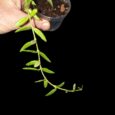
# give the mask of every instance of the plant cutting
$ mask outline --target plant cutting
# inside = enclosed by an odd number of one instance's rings
[[[16,24],[16,26],[19,28],[16,30],[16,34],[18,32],[30,30],[32,31],[33,38],[31,41],[27,41],[22,47],[20,50],[20,52],[26,52],[31,53],[31,55],[35,54],[37,55],[37,59],[30,60],[30,61],[25,64],[24,70],[35,71],[41,72],[42,77],[43,78],[34,82],[37,83],[43,83],[44,88],[47,88],[48,86],[52,86],[51,92],[50,90],[45,96],[49,96],[53,94],[58,90],[64,91],[66,93],[80,91],[82,91],[83,87],[84,86],[78,87],[76,85],[76,83],[73,84],[73,88],[72,89],[68,89],[64,88],[65,82],[63,82],[59,84],[54,84],[50,81],[46,75],[47,74],[52,74],[56,73],[52,70],[46,67],[43,67],[42,64],[41,58],[42,58],[48,62],[51,63],[51,61],[47,55],[42,51],[40,50],[39,45],[39,38],[45,42],[47,42],[47,41],[46,37],[42,31],[32,25],[32,19],[34,18],[38,20],[38,21],[42,19],[41,18],[47,19],[51,24],[50,30],[48,31],[53,31],[59,28],[59,27],[66,16],[69,12],[71,7],[70,0],[24,0],[23,8],[22,10],[28,14],[27,16],[19,20]],[[35,46],[36,48],[35,50],[31,49],[31,46]],[[29,22],[31,23],[30,26],[27,26],[26,23],[27,23]]]

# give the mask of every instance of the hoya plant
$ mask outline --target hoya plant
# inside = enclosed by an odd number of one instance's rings
[[[37,83],[42,83],[44,88],[48,88],[46,87],[50,86],[53,88],[44,96],[49,96],[53,94],[58,90],[64,91],[66,93],[73,92],[82,91],[83,87],[84,86],[78,87],[77,88],[76,83],[74,83],[72,89],[68,89],[64,88],[65,82],[63,81],[59,84],[55,84],[50,81],[46,75],[48,74],[52,74],[56,73],[52,70],[46,67],[42,66],[42,63],[41,58],[42,58],[49,63],[51,63],[51,61],[48,57],[44,52],[40,50],[42,48],[39,48],[39,42],[40,38],[43,42],[47,42],[46,36],[44,34],[41,30],[37,28],[32,25],[32,19],[34,18],[38,20],[39,22],[40,18],[37,14],[39,13],[38,9],[34,8],[30,8],[30,4],[34,6],[35,5],[37,4],[33,1],[35,0],[24,0],[23,10],[28,14],[26,17],[24,17],[17,22],[16,25],[19,28],[14,32],[20,32],[30,30],[32,31],[33,39],[30,41],[28,41],[21,47],[20,52],[27,52],[32,54],[30,55],[36,54],[38,58],[31,60],[25,64],[25,67],[23,67],[23,70],[25,70],[41,72],[41,77],[43,78],[36,81],[34,82]],[[46,2],[48,2],[51,6],[52,8],[53,6],[53,0],[46,0]],[[31,46],[35,46],[36,48],[35,50],[31,49]],[[27,23],[30,22],[30,25],[28,26],[25,24]]]

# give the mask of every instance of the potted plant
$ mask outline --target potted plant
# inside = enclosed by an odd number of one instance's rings
[[[31,22],[33,18],[37,19],[38,21],[42,18],[47,19],[51,24],[50,30],[48,31],[53,31],[59,28],[64,19],[67,15],[69,12],[71,7],[70,0],[24,0],[23,9],[28,15],[25,17],[19,20],[16,24],[16,26],[19,28],[15,31],[18,32],[29,30],[31,30],[33,35],[33,40],[29,41],[23,45],[21,49],[20,48],[20,52],[26,52],[30,53],[35,54],[37,55],[37,59],[32,60],[26,63],[24,68],[22,69],[27,70],[36,71],[41,72],[42,76],[42,79],[35,81],[35,83],[39,83],[42,82],[45,89],[46,87],[47,89],[48,85],[52,86],[51,92],[50,90],[46,95],[47,96],[49,96],[56,92],[58,90],[60,90],[66,92],[66,93],[71,92],[82,91],[82,88],[84,87],[76,87],[76,85],[74,82],[73,87],[71,90],[63,88],[64,84],[65,86],[65,82],[59,83],[61,84],[56,85],[49,81],[49,80],[46,75],[47,74],[54,74],[55,72],[48,68],[42,66],[41,58],[42,58],[48,62],[51,63],[51,61],[46,54],[39,49],[38,40],[38,38],[41,38],[44,42],[48,42],[47,41],[46,37],[42,31],[32,25],[28,26],[25,24],[28,22],[32,23]],[[32,47],[34,44],[36,48],[35,50],[31,49],[31,45]]]
[[[40,16],[40,17],[45,19],[49,21],[50,21],[51,26],[49,31],[53,31],[59,28],[64,19],[67,15],[69,12],[71,8],[71,5],[70,0],[35,0],[35,2],[37,5],[36,7],[39,11],[38,16]]]

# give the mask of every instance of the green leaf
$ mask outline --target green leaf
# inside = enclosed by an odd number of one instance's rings
[[[40,66],[40,61],[37,60],[34,65],[34,67],[36,67]]]
[[[77,87],[77,90],[74,91],[82,91],[83,89],[83,84],[81,87]]]
[[[26,11],[29,9],[30,5],[33,0],[24,0],[24,4],[23,7],[24,11],[28,12]]]
[[[44,88],[47,88],[48,84],[48,81],[46,80],[44,80]]]
[[[36,51],[32,50],[24,50],[21,52],[33,53],[38,53]]]
[[[33,60],[31,61],[27,63],[26,62],[26,66],[32,66],[37,67],[41,64],[40,63],[38,60]]]
[[[77,90],[76,89],[76,83],[74,83],[73,86],[73,91]]]
[[[53,7],[53,1],[51,0],[47,0],[52,7]]]
[[[56,87],[55,89],[53,89],[48,93],[44,96],[50,96],[56,92],[57,91]]]
[[[36,34],[45,42],[47,42],[47,40],[45,36],[42,31],[36,28],[33,29]]]
[[[26,70],[30,70],[34,71],[38,71],[40,70],[35,68],[29,67],[25,67],[21,69]]]
[[[26,5],[31,3],[33,0],[24,0],[24,4]]]
[[[44,81],[44,79],[39,80],[35,81],[35,83],[39,83]]]
[[[20,51],[21,52],[31,46],[35,44],[37,42],[35,40],[31,40],[31,41],[25,43],[22,47]]]
[[[17,27],[23,26],[24,24],[28,22],[29,18],[28,17],[24,17],[20,19],[16,24]]]
[[[51,63],[51,61],[46,55],[46,54],[40,51],[40,54],[42,58],[46,60],[46,61]]]
[[[36,15],[37,11],[37,9],[33,9],[30,13],[30,17],[32,17]]]
[[[32,5],[36,6],[35,5],[37,4],[33,1],[32,0]]]
[[[63,87],[65,84],[65,82],[62,82],[62,83],[57,86],[59,87]]]
[[[42,68],[43,71],[50,74],[53,74],[56,73],[51,70],[47,68]]]
[[[20,28],[15,31],[15,33],[23,31],[30,30],[32,28],[29,26],[24,26]]]

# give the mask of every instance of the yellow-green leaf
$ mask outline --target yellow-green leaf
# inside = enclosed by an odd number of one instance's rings
[[[20,19],[16,24],[17,28],[18,27],[22,26],[28,22],[29,18],[28,17],[24,17]]]
[[[35,40],[32,40],[28,42],[23,45],[20,51],[21,52],[31,46],[35,44],[36,43]]]
[[[37,51],[31,50],[24,50],[21,52],[33,53],[37,53]]]
[[[35,68],[29,67],[25,67],[21,69],[25,70],[29,70],[36,71],[40,71],[40,70]]]
[[[26,62],[26,66],[32,66],[37,67],[41,64],[40,63],[38,60],[33,60],[31,61],[27,63]]]
[[[33,1],[32,0],[32,5],[36,6],[35,5],[37,4]]]
[[[56,92],[57,91],[56,87],[55,89],[53,89],[48,93],[44,96],[50,96]]]
[[[45,42],[47,42],[47,40],[45,36],[42,31],[36,28],[33,29],[36,34]]]
[[[25,26],[21,27],[15,31],[15,33],[23,31],[30,30],[32,28],[29,26]]]
[[[29,10],[30,5],[33,0],[24,0],[23,9],[25,9],[23,10],[27,12],[28,8]]]
[[[37,9],[33,9],[30,14],[30,17],[32,17],[36,15],[37,11]]]
[[[30,4],[33,0],[24,0],[24,5],[26,5]]]
[[[47,68],[42,68],[43,71],[50,74],[54,74],[55,72]]]
[[[62,83],[57,86],[59,87],[63,87],[65,83],[66,82],[62,82]]]
[[[47,88],[48,84],[47,80],[44,80],[44,88]]]
[[[73,87],[73,91],[77,90],[76,89],[76,84],[74,82]]]
[[[34,65],[34,67],[36,67],[40,66],[40,62],[41,61],[37,60]]]
[[[76,87],[78,88],[74,91],[82,91],[83,89],[83,84],[81,87]]]
[[[40,51],[40,54],[42,58],[46,60],[46,61],[51,63],[51,60],[48,58],[46,54]]]
[[[44,79],[39,80],[35,81],[35,83],[39,83],[44,81]]]

